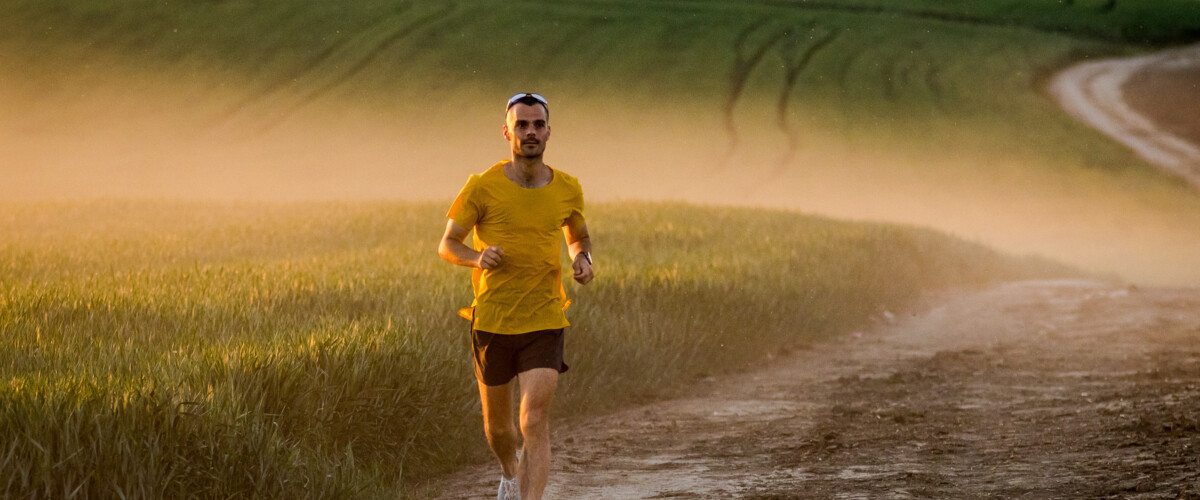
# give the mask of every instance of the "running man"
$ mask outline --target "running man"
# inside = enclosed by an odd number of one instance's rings
[[[499,500],[541,500],[550,468],[549,414],[559,375],[568,369],[563,356],[563,331],[568,324],[564,312],[569,303],[562,285],[559,230],[565,236],[575,281],[586,285],[593,277],[590,240],[584,218],[582,189],[575,178],[545,164],[543,156],[550,133],[548,101],[538,94],[522,93],[508,99],[503,135],[511,146],[511,159],[497,163],[481,174],[471,175],[447,214],[449,221],[439,247],[439,256],[453,264],[472,267],[473,305],[459,312],[472,321],[473,356],[487,440],[501,466]],[[518,433],[513,421],[514,377],[519,387],[519,424],[523,445],[518,455]],[[473,228],[473,248],[463,243]]]

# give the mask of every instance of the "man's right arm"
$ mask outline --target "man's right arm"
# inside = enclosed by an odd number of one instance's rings
[[[441,257],[452,264],[469,267],[477,267],[483,269],[491,269],[501,265],[503,254],[501,247],[489,246],[482,252],[477,252],[463,243],[471,231],[456,224],[453,220],[448,220],[446,231],[439,245],[438,252]]]

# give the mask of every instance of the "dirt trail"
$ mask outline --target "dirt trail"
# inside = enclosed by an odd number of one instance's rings
[[[1164,123],[1184,109],[1192,109],[1176,118],[1194,125],[1197,121],[1195,108],[1187,108],[1188,104],[1196,102],[1197,89],[1194,84],[1189,88],[1177,87],[1166,91],[1174,94],[1149,103],[1144,96],[1126,96],[1130,90],[1143,94],[1149,91],[1160,92],[1165,89],[1147,88],[1144,83],[1130,88],[1129,84],[1149,80],[1163,80],[1164,76],[1146,77],[1152,73],[1167,74],[1200,70],[1200,44],[1133,57],[1084,63],[1068,69],[1055,77],[1049,90],[1067,112],[1133,149],[1146,160],[1200,188],[1200,146],[1195,143],[1195,137],[1180,137],[1180,130],[1189,130],[1187,124]]]
[[[1200,289],[1139,289],[1087,282],[1031,282],[1010,284],[982,292],[945,294],[925,312],[780,358],[761,371],[703,383],[696,397],[651,404],[585,420],[558,423],[549,499],[738,498],[1200,498]],[[486,464],[465,469],[439,485],[444,499],[494,498],[496,467]]]

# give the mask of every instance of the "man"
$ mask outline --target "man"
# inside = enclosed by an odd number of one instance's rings
[[[511,146],[511,159],[497,163],[483,173],[471,176],[448,212],[449,221],[439,247],[439,256],[453,264],[472,267],[473,306],[459,312],[472,320],[472,339],[475,370],[482,404],[485,436],[501,467],[499,500],[541,500],[550,466],[549,413],[559,374],[569,369],[563,359],[563,330],[568,324],[564,312],[569,303],[562,287],[559,230],[565,235],[575,281],[585,285],[593,279],[590,238],[584,221],[582,189],[575,178],[546,165],[542,159],[550,133],[548,101],[538,94],[522,93],[509,98],[502,133]],[[521,453],[517,451],[518,437],[513,421],[514,377],[519,385]],[[474,228],[473,248],[463,242]]]

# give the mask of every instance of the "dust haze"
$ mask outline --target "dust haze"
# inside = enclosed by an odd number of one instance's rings
[[[1191,207],[1164,206],[1153,192],[1181,188],[1169,183],[1126,190],[1128,181],[1119,174],[1074,169],[1028,168],[1044,160],[1015,151],[1006,156],[954,150],[928,150],[831,132],[810,124],[797,137],[780,132],[768,104],[747,99],[736,111],[737,138],[731,140],[716,106],[670,103],[650,106],[551,95],[553,133],[546,161],[580,178],[591,202],[662,200],[784,209],[845,219],[886,221],[931,227],[1011,253],[1041,255],[1091,271],[1143,284],[1196,284],[1200,279],[1200,217]],[[387,200],[450,201],[468,176],[508,156],[500,130],[505,96],[441,96],[433,88],[428,99],[304,100],[302,93],[259,96],[235,76],[165,74],[124,69],[100,60],[88,67],[34,68],[0,55],[0,184],[0,199],[11,201],[122,198],[283,201],[306,200]]]

